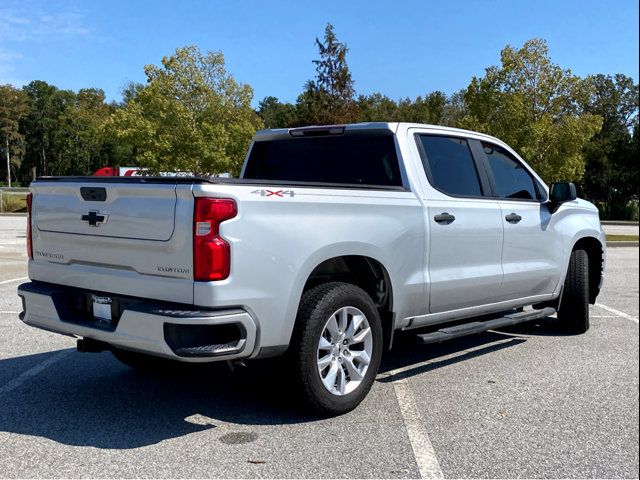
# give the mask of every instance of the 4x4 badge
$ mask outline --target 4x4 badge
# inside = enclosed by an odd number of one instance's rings
[[[101,224],[107,223],[108,218],[108,214],[101,214],[96,210],[91,210],[88,214],[82,215],[81,220],[88,222],[89,226],[97,227]]]
[[[259,194],[264,197],[274,196],[277,197],[283,197],[285,196],[294,197],[294,190],[278,190],[258,189],[260,190],[255,190],[250,193],[255,194]]]

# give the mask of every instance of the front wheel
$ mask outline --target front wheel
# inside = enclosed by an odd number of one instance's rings
[[[561,325],[567,332],[577,334],[585,333],[589,328],[589,259],[586,251],[580,249],[572,251],[558,314],[558,318]]]
[[[350,284],[333,282],[320,285],[304,293],[300,305],[290,351],[294,361],[297,379],[304,397],[310,406],[319,413],[326,415],[337,415],[345,413],[356,407],[369,392],[379,368],[383,343],[381,321],[377,310],[371,298],[361,288]]]

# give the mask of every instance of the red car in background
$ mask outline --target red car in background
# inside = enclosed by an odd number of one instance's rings
[[[140,169],[137,167],[104,167],[97,170],[93,173],[93,176],[137,176],[136,174]]]

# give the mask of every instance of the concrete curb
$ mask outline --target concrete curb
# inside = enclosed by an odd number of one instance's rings
[[[603,225],[609,225],[630,226],[638,226],[640,222],[636,221],[622,221],[624,220],[617,221],[613,220],[615,221],[601,221],[602,226]]]
[[[639,247],[639,242],[637,241],[608,241],[607,240],[606,245],[608,248],[623,247]]]
[[[5,213],[0,213],[0,216],[7,216],[12,217],[10,216],[21,217],[25,217],[27,216],[26,212],[19,212],[15,213],[3,212]]]

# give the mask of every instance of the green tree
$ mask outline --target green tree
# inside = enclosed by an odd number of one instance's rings
[[[473,78],[465,93],[467,113],[459,123],[463,127],[488,133],[499,137],[518,151],[537,171],[546,181],[559,180],[579,180],[585,172],[584,146],[600,128],[603,120],[597,115],[580,111],[579,105],[590,95],[590,85],[554,63],[549,58],[546,41],[538,39],[528,40],[520,50],[507,45],[501,52],[501,66],[487,67],[484,78]]]
[[[102,89],[80,89],[72,103],[68,105],[58,119],[58,127],[54,141],[56,146],[57,162],[55,166],[57,174],[76,175],[90,175],[96,170],[105,164],[110,164],[114,160],[104,145],[111,142],[103,128],[113,110],[105,101],[105,96]]]
[[[320,58],[312,61],[316,66],[316,79],[308,81],[302,94],[298,97],[296,107],[298,115],[297,124],[332,124],[349,123],[357,120],[358,116],[357,105],[354,98],[355,94],[354,85],[346,59],[348,49],[346,44],[339,42],[332,26],[329,22],[325,28],[324,43],[317,38],[315,42],[319,52]]]
[[[462,115],[462,107],[459,94],[450,99],[442,92],[436,91],[428,94],[424,97],[418,96],[414,101],[406,97],[397,102],[384,95],[377,93],[370,95],[359,95],[357,105],[359,113],[359,121],[409,122],[439,125],[455,125],[457,121]]]
[[[467,106],[465,100],[465,89],[455,93],[448,97],[443,114],[442,125],[453,127],[458,126],[463,118],[467,115]]]
[[[137,82],[129,82],[121,89],[122,99],[122,106],[124,106],[130,101],[136,98],[140,92],[145,88],[144,84]]]
[[[19,125],[22,118],[25,117],[28,111],[28,105],[26,95],[21,90],[17,89],[10,85],[0,85],[0,150],[2,153],[1,164],[5,166],[7,185],[11,186],[11,179],[15,177],[15,171],[20,164],[24,153],[24,139],[19,130]]]
[[[398,102],[398,106],[394,120],[402,122],[408,122],[439,125],[443,123],[447,101],[447,96],[442,92],[437,91],[427,94],[425,97],[419,96],[414,100],[407,98],[403,99]]]
[[[396,117],[398,107],[396,102],[388,97],[380,93],[376,93],[369,95],[360,95],[357,100],[357,106],[359,113],[359,121],[366,122],[384,122],[393,121]]]
[[[147,82],[144,88],[137,88],[124,106],[111,116],[108,130],[132,146],[135,159],[140,166],[147,168],[152,172],[167,171],[186,171],[198,174],[211,174],[225,172],[239,173],[246,150],[256,129],[262,127],[262,122],[250,104],[254,93],[250,86],[237,83],[226,70],[223,55],[219,52],[202,53],[195,45],[177,49],[174,54],[162,59],[162,66],[146,65],[145,70]]]
[[[258,113],[266,129],[267,128],[282,128],[295,126],[296,122],[296,110],[295,105],[288,103],[281,103],[275,96],[268,96],[259,102]]]
[[[19,172],[21,181],[26,184],[31,180],[32,168],[39,175],[90,175],[100,166],[130,163],[131,151],[130,146],[110,133],[104,130],[105,125],[116,108],[116,104],[106,104],[103,90],[91,88],[83,89],[77,92],[59,89],[42,81],[34,81],[22,88],[29,102],[29,113],[21,122],[21,131],[25,137],[26,148],[25,157]]]
[[[587,78],[592,87],[592,94],[587,100],[584,106],[584,111],[601,117],[603,121],[602,129],[585,145],[584,152],[587,164],[586,172],[581,184],[585,196],[599,204],[604,218],[624,219],[629,215],[626,208],[631,199],[638,196],[638,116],[639,86],[629,77],[619,74],[614,76],[597,75]]]
[[[28,98],[29,112],[21,123],[21,130],[25,137],[26,146],[25,159],[20,170],[20,178],[24,183],[28,183],[31,177],[31,171],[34,167],[38,175],[60,174],[60,170],[57,165],[59,158],[53,141],[58,135],[60,124],[59,120],[66,108],[75,101],[75,94],[67,90],[61,90],[43,81],[32,81],[22,89]]]

